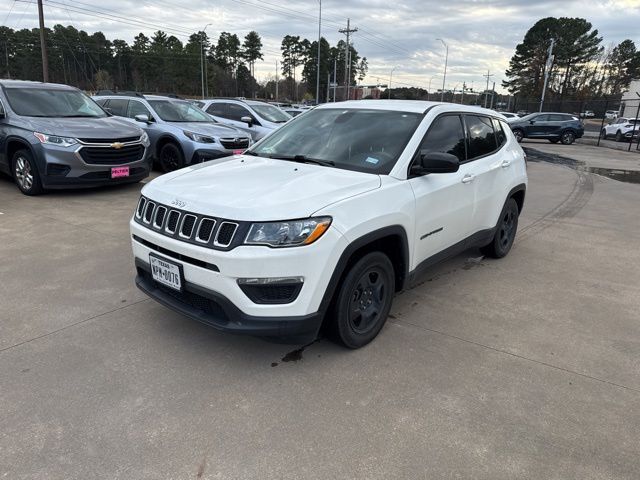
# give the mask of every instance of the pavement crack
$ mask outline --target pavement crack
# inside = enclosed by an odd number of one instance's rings
[[[109,311],[100,313],[90,317],[73,323],[49,332],[15,344],[4,348],[0,349],[0,354],[6,351],[29,343],[36,340],[47,337],[54,334],[88,322],[92,320],[96,319],[114,312],[125,309],[138,304],[149,301],[150,299],[147,298],[122,306],[113,309]]]
[[[477,346],[499,353],[511,356],[523,360],[558,370],[567,373],[609,385],[638,393],[640,393],[640,389],[638,389],[599,378],[545,362],[494,347],[478,342],[427,327],[409,322],[404,320],[394,320],[389,323],[401,325],[408,325],[444,336],[453,339]]]

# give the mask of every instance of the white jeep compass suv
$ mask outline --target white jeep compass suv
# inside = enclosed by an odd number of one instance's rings
[[[294,119],[240,155],[198,164],[161,176],[145,186],[130,225],[139,288],[168,307],[221,330],[304,342],[313,340],[323,326],[347,347],[358,348],[370,342],[384,326],[395,293],[412,284],[424,269],[445,258],[472,247],[480,247],[485,255],[498,258],[507,255],[513,243],[527,184],[525,157],[504,118],[492,111],[454,104],[415,101],[365,100],[323,105]]]

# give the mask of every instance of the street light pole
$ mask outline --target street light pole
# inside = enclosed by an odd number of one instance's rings
[[[434,75],[430,78],[429,82],[428,91],[428,99],[426,100],[430,100],[431,87],[431,83],[433,79],[439,76],[440,75]]]
[[[200,36],[201,42],[201,79],[202,95],[202,99],[205,99],[205,79],[204,56],[204,39],[206,28],[211,25],[210,23],[206,25],[202,31],[201,38]]]
[[[317,74],[316,97],[316,104],[320,103],[319,97],[320,87],[320,66],[321,44],[321,29],[322,7],[322,0],[319,0],[319,12],[318,35],[318,48],[317,57],[318,55],[317,64]]]
[[[396,66],[391,69],[389,82],[388,89],[388,99],[390,99],[391,92],[391,88],[392,76],[394,70],[398,68],[397,66]]]
[[[438,38],[437,40],[438,40],[442,43],[445,48],[445,62],[443,78],[443,84],[441,96],[441,101],[444,101],[444,96],[446,77],[447,68],[448,60],[448,46],[442,39]]]

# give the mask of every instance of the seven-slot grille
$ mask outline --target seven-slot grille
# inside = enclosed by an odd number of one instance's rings
[[[220,249],[226,249],[231,247],[241,224],[227,220],[213,218],[179,210],[154,202],[142,196],[137,206],[134,217],[137,222],[164,235],[188,242]]]
[[[245,149],[249,147],[249,138],[220,138],[220,142],[222,146],[226,149]]]

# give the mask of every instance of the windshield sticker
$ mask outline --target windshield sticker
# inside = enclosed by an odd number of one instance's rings
[[[372,157],[367,157],[365,160],[365,162],[370,163],[376,165],[379,161],[380,160]]]

